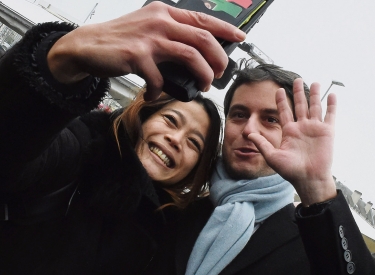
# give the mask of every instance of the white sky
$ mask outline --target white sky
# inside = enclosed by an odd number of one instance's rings
[[[308,85],[314,82],[320,82],[323,95],[334,79],[344,83],[346,87],[334,86],[329,91],[336,93],[338,97],[338,105],[333,173],[337,178],[352,190],[357,190],[363,193],[362,197],[363,201],[375,201],[375,124],[372,120],[375,116],[375,88],[373,82],[375,78],[375,33],[372,28],[375,24],[375,2],[368,0],[357,1],[341,0],[326,1],[322,0],[311,1],[293,0],[275,0],[268,9],[261,19],[248,34],[246,42],[253,43],[274,60],[275,64],[296,72],[302,76]],[[91,21],[101,21],[116,17],[141,7],[144,1],[107,0],[100,3]],[[226,90],[219,91],[214,89],[208,93],[217,103],[221,104]],[[242,50],[236,49],[231,56],[235,61],[242,57],[248,57]],[[112,3],[114,8],[109,8]]]
[[[320,0],[311,1],[295,0],[275,0],[268,9],[261,19],[248,34],[246,42],[253,43],[274,60],[276,64],[301,75],[309,86],[313,82],[319,82],[322,88],[321,92],[322,96],[330,85],[333,79],[344,83],[346,87],[334,86],[329,91],[336,93],[338,98],[338,107],[336,123],[336,134],[333,173],[337,178],[352,190],[357,190],[363,193],[362,198],[365,202],[371,201],[375,203],[375,124],[372,120],[375,116],[375,90],[373,81],[375,80],[375,33],[372,29],[375,25],[375,1],[367,0],[356,1],[342,0],[332,0],[328,1]],[[104,21],[115,18],[139,8],[143,5],[144,1],[124,0],[80,0],[80,5],[75,5],[73,0],[65,1],[59,4],[58,0],[44,1],[59,5],[65,11],[74,10],[74,15],[83,22],[95,4],[99,3],[94,16],[85,23],[92,23]],[[226,90],[219,90],[213,89],[207,95],[221,105]],[[231,56],[235,61],[242,57],[248,57],[242,50],[236,49]],[[19,2],[28,3],[24,0],[2,0],[3,4]]]

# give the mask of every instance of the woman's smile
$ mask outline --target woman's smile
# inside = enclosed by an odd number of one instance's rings
[[[153,153],[162,160],[165,165],[169,168],[173,168],[174,164],[174,161],[169,157],[159,148],[154,145],[150,145],[149,143],[149,148],[152,153]]]

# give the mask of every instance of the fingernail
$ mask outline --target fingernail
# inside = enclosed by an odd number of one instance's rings
[[[242,31],[239,29],[237,29],[236,34],[235,32],[236,37],[242,40],[242,41],[245,40],[246,36],[246,33]]]
[[[216,74],[215,77],[217,79],[219,79],[223,76],[224,72],[223,70],[223,72]]]
[[[211,85],[209,85],[209,86],[204,88],[203,91],[204,92],[208,92],[210,89]]]

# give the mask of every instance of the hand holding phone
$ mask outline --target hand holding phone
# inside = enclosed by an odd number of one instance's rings
[[[178,1],[165,0],[161,1],[178,8],[206,13],[229,23],[239,28],[247,34],[251,29],[259,20],[273,0],[182,0]],[[160,71],[164,80],[163,90],[180,101],[191,101],[196,95],[200,93],[193,75],[183,66],[170,62],[166,62],[158,65]],[[235,62],[229,58],[229,63],[224,73],[224,77],[220,79],[215,79],[211,84],[219,89],[224,89],[229,82],[232,71],[236,66]],[[228,56],[230,55],[237,46],[239,42],[229,42],[221,39],[217,39]],[[156,0],[149,0],[143,5],[146,5]]]

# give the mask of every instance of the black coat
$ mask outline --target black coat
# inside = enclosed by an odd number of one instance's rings
[[[100,99],[109,88],[109,79],[88,78],[75,85],[62,85],[54,81],[47,68],[45,60],[46,53],[54,40],[72,29],[68,24],[46,23],[34,28],[0,60],[0,206],[0,274],[23,274],[142,274],[150,263],[157,249],[162,230],[175,216],[174,210],[155,211],[161,204],[170,202],[170,198],[164,191],[153,184],[129,143],[125,131],[120,129],[121,157],[111,129],[112,121],[117,114],[110,115],[101,111],[88,112],[98,106]]]
[[[364,275],[370,275],[375,274],[375,263],[365,243],[342,193],[338,190],[338,195],[322,214],[302,218],[298,215],[293,204],[289,204],[265,220],[250,239],[246,246],[228,266],[219,275],[246,275],[250,274],[263,275],[306,275],[310,274],[319,275],[340,275],[348,274],[348,262],[354,263],[355,269],[353,274]],[[186,267],[195,242],[214,209],[214,207],[208,198],[204,198],[188,207],[183,218],[179,220],[172,231],[176,232],[176,236],[169,238],[163,246],[165,250],[155,256],[159,258],[159,262],[153,262],[159,266],[153,268],[163,270],[163,274],[174,274],[181,275],[185,274]],[[346,251],[350,251],[351,259],[346,261],[344,257]],[[344,250],[343,243],[344,237],[348,246]],[[340,236],[340,227],[344,232]]]

